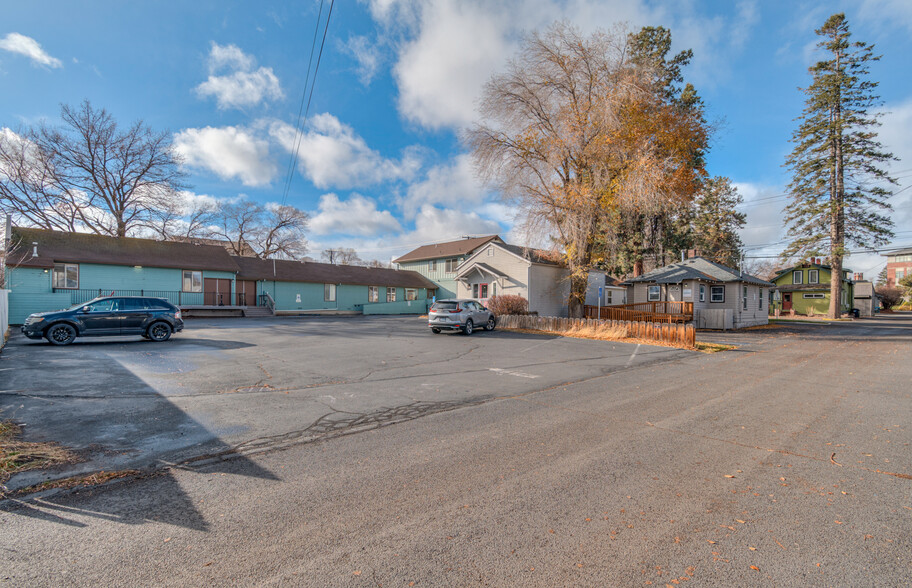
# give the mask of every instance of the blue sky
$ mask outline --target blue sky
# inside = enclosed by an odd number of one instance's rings
[[[782,166],[804,97],[796,88],[807,85],[817,29],[833,11],[845,11],[856,39],[874,43],[885,58],[871,68],[886,106],[881,139],[901,160],[894,168],[903,187],[912,181],[912,78],[906,56],[912,53],[912,2],[901,0],[805,1],[508,0],[498,1],[374,0],[336,2],[288,202],[311,213],[311,256],[328,246],[355,247],[364,258],[388,259],[420,244],[494,231],[520,242],[509,207],[479,184],[457,132],[474,119],[474,104],[483,83],[506,63],[522,33],[564,18],[588,31],[598,27],[661,25],[671,29],[677,50],[692,48],[696,56],[685,74],[705,99],[710,117],[720,124],[708,160],[710,174],[729,176],[744,194],[748,223],[742,237],[757,255],[776,253],[781,249],[783,193],[788,177]],[[263,203],[281,201],[319,2],[47,2],[6,3],[0,30],[0,127],[16,128],[42,119],[57,120],[60,103],[76,104],[87,98],[125,124],[140,118],[155,129],[170,131],[185,158],[192,198],[231,199],[243,194]],[[896,196],[897,246],[912,243],[912,193],[912,189]],[[878,255],[855,255],[848,265],[869,275],[883,263]]]

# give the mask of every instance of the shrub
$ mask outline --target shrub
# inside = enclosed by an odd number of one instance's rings
[[[888,310],[897,305],[902,301],[902,291],[900,288],[892,287],[879,287],[875,290],[881,301],[882,307],[884,310]]]
[[[488,299],[487,306],[495,315],[524,315],[528,314],[528,300],[521,296],[517,295],[497,295]]]

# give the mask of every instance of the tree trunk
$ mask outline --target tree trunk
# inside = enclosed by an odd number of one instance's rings
[[[829,317],[833,319],[838,318],[841,314],[842,280],[843,267],[845,222],[844,215],[844,182],[843,151],[842,147],[843,137],[841,103],[841,94],[838,90],[833,115],[834,132],[832,149],[833,159],[833,183],[831,195],[830,259],[831,271]],[[839,54],[837,56],[837,69],[841,66]]]
[[[571,289],[568,304],[568,313],[570,318],[583,318],[584,314],[584,308],[586,296],[586,292],[588,285],[588,271],[585,275],[579,276],[572,273],[570,283]]]

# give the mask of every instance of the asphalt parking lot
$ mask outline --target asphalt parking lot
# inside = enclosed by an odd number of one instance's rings
[[[23,424],[25,441],[56,441],[78,453],[82,461],[48,471],[25,472],[9,481],[10,490],[96,470],[149,469],[227,452],[255,452],[298,443],[321,435],[353,432],[503,397],[522,395],[623,370],[690,357],[696,353],[668,348],[507,332],[503,331],[432,335],[421,317],[278,317],[266,319],[200,319],[187,321],[186,329],[166,343],[155,343],[138,338],[88,338],[62,348],[14,334],[0,356],[2,418]]]

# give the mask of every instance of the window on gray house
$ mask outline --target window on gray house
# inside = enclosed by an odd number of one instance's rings
[[[661,298],[661,287],[658,285],[652,285],[648,287],[648,301],[659,301]]]
[[[725,303],[725,286],[711,286],[710,293],[710,303]]]

